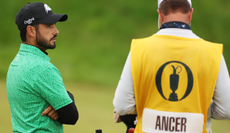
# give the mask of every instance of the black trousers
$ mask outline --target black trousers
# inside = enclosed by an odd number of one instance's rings
[[[120,117],[122,121],[127,127],[126,133],[128,133],[129,128],[135,128],[136,124],[135,126],[134,122],[136,119],[137,115],[122,115],[124,116],[120,116]]]

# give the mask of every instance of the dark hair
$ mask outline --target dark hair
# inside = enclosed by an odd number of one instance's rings
[[[20,35],[22,42],[25,42],[27,40],[26,37],[26,31],[27,33],[26,28],[25,28],[21,30],[20,31]]]
[[[167,14],[173,13],[180,12],[185,14],[189,12],[191,8],[191,7],[188,1],[186,0],[163,0],[163,1],[160,5],[159,10],[165,15],[169,15]]]
[[[20,30],[20,35],[22,42],[25,42],[27,40],[26,35],[27,31],[25,27],[24,29]],[[36,31],[38,31],[39,25],[40,24],[34,24],[31,26],[35,27]]]

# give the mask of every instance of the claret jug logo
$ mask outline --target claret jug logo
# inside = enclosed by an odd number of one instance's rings
[[[193,76],[192,72],[189,67],[185,64],[181,62],[177,61],[169,61],[162,65],[157,72],[156,77],[156,84],[158,91],[163,98],[169,101],[176,102],[176,101],[180,101],[184,99],[189,95],[192,90],[193,86]]]

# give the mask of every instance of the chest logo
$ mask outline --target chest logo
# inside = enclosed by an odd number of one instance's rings
[[[157,72],[156,77],[156,83],[157,89],[161,96],[166,100],[174,102],[183,100],[184,99],[191,93],[193,86],[193,76],[192,72],[189,67],[185,64],[179,61],[169,61],[162,65]],[[165,91],[167,92],[171,92],[170,94],[164,93],[163,94],[164,90],[169,90],[170,88],[170,91]],[[179,92],[181,93],[177,94],[177,92],[178,88],[180,90]],[[164,72],[165,70],[165,74],[163,74]]]

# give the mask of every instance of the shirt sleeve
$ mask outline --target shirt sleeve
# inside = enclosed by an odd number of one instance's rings
[[[71,93],[67,91],[67,92],[69,96],[72,100],[73,101],[72,103],[57,110],[56,110],[58,113],[59,117],[59,121],[63,124],[69,124],[74,125],[77,121],[79,117],[78,111],[74,101],[74,97]]]
[[[129,53],[125,64],[121,75],[120,80],[116,89],[115,94],[113,101],[114,108],[117,114],[121,115],[132,114],[136,114],[136,110],[134,94],[133,82],[131,68],[130,51]]]
[[[211,105],[211,117],[214,119],[220,119],[218,120],[225,119],[230,119],[230,108],[229,104],[230,98],[230,84],[229,75],[225,60],[223,55],[222,54],[221,61],[221,62],[218,76],[215,89],[213,98],[213,102]]]
[[[50,66],[52,67],[47,67],[42,69],[40,73],[37,75],[39,75],[36,79],[37,82],[36,83],[38,89],[41,96],[42,97],[56,110],[57,110],[73,102],[69,96],[64,85],[63,80],[60,73],[56,67],[54,66]]]

